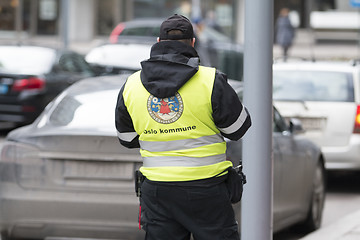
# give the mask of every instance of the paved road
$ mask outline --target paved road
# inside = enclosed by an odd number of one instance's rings
[[[357,185],[360,181],[360,172],[351,173],[331,174],[328,177],[328,190],[327,192],[324,210],[322,227],[327,226],[335,222],[339,219],[360,209],[360,187]],[[300,234],[291,229],[273,235],[273,240],[296,240],[306,235]]]

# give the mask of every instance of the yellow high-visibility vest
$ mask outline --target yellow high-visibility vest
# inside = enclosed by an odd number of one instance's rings
[[[222,172],[227,168],[233,164],[229,161],[226,161],[226,144],[222,136],[213,121],[212,114],[211,97],[215,76],[215,69],[207,67],[200,66],[198,72],[186,83],[179,89],[175,96],[164,98],[159,98],[152,95],[147,91],[141,82],[139,71],[129,77],[124,88],[123,95],[125,104],[132,119],[135,131],[139,134],[140,152],[143,159],[143,165],[139,170],[149,179],[155,181],[186,181],[204,179],[214,176]]]

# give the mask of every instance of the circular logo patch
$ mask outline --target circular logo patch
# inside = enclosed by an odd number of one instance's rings
[[[175,96],[164,98],[158,98],[152,95],[148,98],[147,106],[150,116],[156,121],[160,123],[167,124],[172,123],[179,119],[182,114],[183,110],[183,104],[182,99],[179,93],[176,93]]]

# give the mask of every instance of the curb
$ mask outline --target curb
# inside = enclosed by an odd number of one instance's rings
[[[360,240],[360,211],[357,211],[344,217],[336,221],[336,222],[325,227],[323,227],[316,231],[298,240],[356,240]]]

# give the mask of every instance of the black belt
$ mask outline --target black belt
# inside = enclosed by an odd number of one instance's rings
[[[146,182],[151,184],[169,186],[189,186],[193,187],[197,186],[202,187],[210,186],[219,184],[225,181],[227,177],[227,173],[226,175],[218,176],[204,179],[185,181],[170,181],[172,182],[164,181],[153,181],[146,178],[145,179]]]

